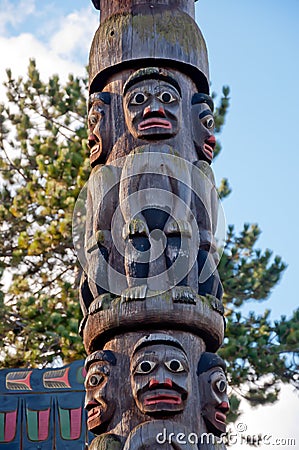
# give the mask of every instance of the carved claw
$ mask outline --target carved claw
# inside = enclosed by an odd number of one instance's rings
[[[196,295],[193,290],[189,287],[185,286],[177,286],[172,289],[172,298],[174,303],[175,303],[196,304]]]
[[[103,294],[98,297],[93,301],[89,307],[88,312],[88,314],[92,315],[102,310],[107,309],[110,307],[113,299],[113,296],[109,293],[105,294]]]
[[[98,230],[88,239],[85,245],[88,253],[91,253],[99,248],[99,246],[106,246],[109,241],[110,243],[111,237],[111,232],[108,230]]]
[[[122,293],[121,296],[122,301],[142,300],[146,299],[147,285],[139,285],[141,286],[137,286],[125,289]]]
[[[123,228],[123,240],[127,239],[130,235],[144,235],[149,236],[149,230],[147,225],[145,221],[140,218],[135,218],[129,222],[126,223]]]
[[[189,222],[185,221],[178,219],[180,220],[172,220],[167,223],[165,229],[165,233],[166,235],[179,233],[184,236],[189,237],[191,238],[192,232]]]

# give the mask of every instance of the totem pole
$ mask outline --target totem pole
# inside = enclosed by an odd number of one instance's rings
[[[100,25],[95,34],[90,52],[88,117],[90,158],[92,169],[88,184],[75,212],[75,238],[79,259],[84,269],[80,287],[80,300],[84,318],[81,325],[81,332],[88,357],[85,364],[87,370],[85,407],[88,412],[88,428],[97,436],[90,445],[91,449],[225,449],[224,444],[216,440],[225,430],[225,421],[229,406],[226,391],[225,363],[215,353],[222,343],[224,334],[222,287],[217,270],[219,250],[216,234],[219,204],[211,164],[216,141],[214,135],[213,101],[209,94],[209,81],[207,51],[203,37],[194,19],[194,0],[93,0],[93,4],[100,12]]]

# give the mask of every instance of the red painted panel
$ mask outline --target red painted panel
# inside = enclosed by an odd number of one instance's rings
[[[79,409],[74,409],[70,411],[71,415],[70,419],[71,421],[71,438],[72,440],[79,439],[81,434],[82,413],[82,408],[77,408]]]
[[[38,439],[39,441],[43,441],[47,439],[49,434],[49,422],[50,412],[50,408],[47,408],[49,409],[43,411],[39,411],[38,416]]]
[[[17,415],[17,411],[12,411],[14,412],[10,412],[6,413],[5,422],[4,442],[10,442],[14,439],[16,432]]]

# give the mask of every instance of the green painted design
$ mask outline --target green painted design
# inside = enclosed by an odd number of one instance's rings
[[[27,428],[28,438],[32,441],[38,441],[38,415],[37,411],[32,411],[28,409],[27,410]]]
[[[84,382],[85,378],[83,374],[84,368],[82,367],[78,369],[77,374],[77,382],[80,383],[84,384]]]
[[[0,413],[0,442],[4,442],[5,421],[5,417],[4,413]]]
[[[71,439],[70,432],[70,410],[66,409],[59,408],[60,427],[61,437],[66,440],[70,440]]]

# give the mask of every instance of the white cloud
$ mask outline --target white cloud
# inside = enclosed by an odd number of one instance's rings
[[[13,37],[0,36],[0,50],[1,54],[0,65],[0,79],[4,81],[6,80],[5,70],[11,67],[14,78],[22,75],[26,75],[29,61],[30,58],[35,58],[39,70],[44,81],[50,76],[56,73],[60,76],[62,80],[65,80],[68,74],[81,75],[85,74],[85,67],[88,62],[88,58],[89,50],[94,33],[98,25],[98,17],[91,13],[91,8],[74,12],[64,17],[56,18],[55,27],[56,31],[50,35],[45,34],[42,41],[38,40],[36,36],[30,33],[23,33]],[[28,15],[34,13],[34,8],[35,0],[21,0],[17,6],[12,7],[7,0],[0,0],[0,6],[4,8],[5,13],[1,15],[2,25],[13,22],[14,16],[24,14]],[[5,88],[0,84],[0,100],[5,100]],[[45,28],[54,26],[47,20],[44,24]],[[43,26],[43,22],[39,25]]]
[[[15,27],[24,21],[27,16],[35,12],[35,0],[21,0],[17,3],[13,3],[9,0],[1,0],[0,5],[1,14],[0,15],[0,33],[3,34],[5,33],[7,25],[11,25]]]
[[[75,62],[71,62],[60,56],[52,50],[49,50],[47,46],[36,39],[33,35],[27,33],[25,34],[20,34],[19,36],[10,38],[0,37],[0,51],[1,55],[0,64],[0,79],[4,81],[7,79],[5,72],[7,68],[11,69],[14,77],[22,76],[26,75],[29,61],[30,58],[35,58],[42,79],[46,81],[48,77],[55,73],[59,74],[62,80],[66,80],[68,73],[73,73],[76,75],[83,75],[85,72],[84,65]],[[1,83],[0,90],[0,97],[3,102],[5,90]]]
[[[76,58],[83,51],[88,57],[88,50],[91,44],[92,39],[98,25],[98,20],[94,15],[90,14],[88,10],[85,9],[80,11],[72,13],[65,17],[60,19],[60,23],[58,25],[58,30],[51,38],[49,44],[52,51],[58,55],[70,58]],[[88,60],[86,56],[86,62]]]
[[[89,49],[93,35],[98,25],[98,18],[91,14],[86,10],[82,10],[77,12],[72,13],[65,17],[61,17],[56,25],[56,32],[46,40],[40,41],[32,34],[26,32],[14,37],[0,37],[0,50],[1,54],[0,65],[0,80],[6,80],[5,69],[11,68],[14,76],[25,75],[27,72],[28,63],[30,58],[35,58],[43,80],[45,80],[54,73],[58,73],[62,79],[66,79],[68,74],[83,75],[88,61],[88,57]],[[7,5],[7,0],[3,0],[0,6],[5,8],[5,13],[1,15],[2,24],[12,22],[18,8]],[[34,12],[34,0],[28,2],[27,8],[23,12],[28,15]],[[1,84],[0,89],[0,98],[4,100],[4,88]],[[19,8],[23,5],[24,1],[20,1]]]

